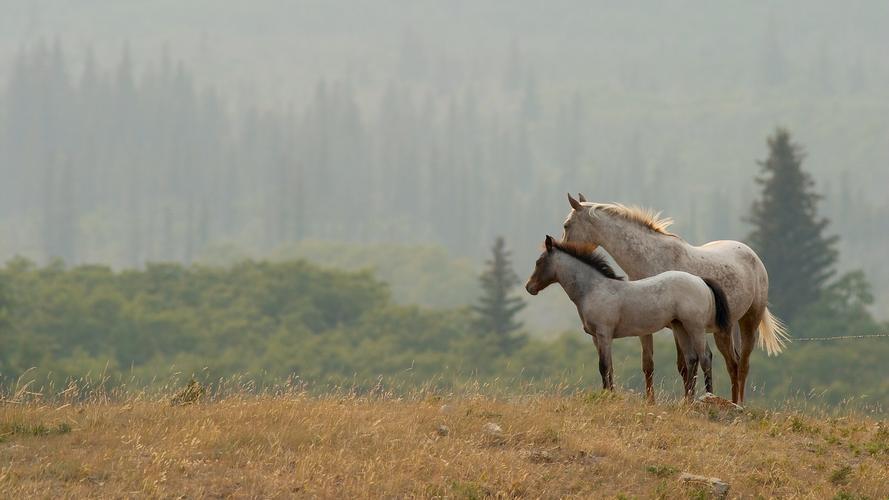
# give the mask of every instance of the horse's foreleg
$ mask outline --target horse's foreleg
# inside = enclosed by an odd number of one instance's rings
[[[653,373],[654,369],[653,350],[653,335],[645,335],[640,337],[640,342],[642,346],[642,368],[645,380],[646,388],[646,399],[651,403],[655,403],[655,397],[653,387]]]
[[[725,361],[727,371],[730,377],[732,388],[732,402],[738,403],[739,394],[738,377],[738,346],[734,344],[732,335],[728,332],[716,332],[714,335],[714,340],[718,349],[722,355]],[[738,328],[736,324],[734,328]]]

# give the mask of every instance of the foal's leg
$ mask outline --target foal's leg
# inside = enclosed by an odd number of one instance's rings
[[[698,352],[689,334],[681,324],[674,323],[673,327],[674,337],[679,345],[681,346],[688,375],[684,385],[686,399],[690,401],[694,397],[697,375],[697,370],[699,358]]]
[[[673,331],[673,336],[676,347],[677,361],[677,368],[682,378],[684,384],[687,384],[688,376],[688,372],[684,353],[677,333],[674,326],[670,326]]]
[[[707,347],[707,338],[704,328],[689,332],[691,341],[699,360],[704,376],[706,393],[713,394],[712,369],[712,352]]]
[[[714,338],[715,344],[722,355],[725,361],[727,371],[730,377],[732,388],[732,402],[738,403],[739,394],[738,377],[738,348],[741,347],[733,342],[733,335],[728,332],[714,332]],[[738,328],[737,323],[733,328]]]
[[[653,372],[654,368],[653,351],[653,335],[645,335],[640,337],[640,341],[642,346],[642,369],[644,374],[646,387],[646,399],[651,403],[655,403],[655,398],[653,388]]]
[[[599,369],[601,377],[602,377],[603,389],[607,388],[607,381],[605,373],[603,373],[602,350],[599,339],[596,334],[590,334],[592,338],[594,344],[596,348],[597,354],[599,358]]]
[[[684,348],[677,337],[674,329],[674,341],[676,345],[677,359],[677,368],[682,378],[684,383],[688,384],[688,378],[689,374],[686,362],[686,353],[684,352]],[[712,358],[712,352],[708,345],[706,348],[707,355]],[[734,364],[734,358],[726,358],[727,367],[728,365],[731,359]],[[734,381],[736,379],[736,375],[729,374]],[[720,347],[721,352],[722,346],[721,348],[717,342],[717,346]],[[726,355],[724,352],[723,354],[724,358]],[[729,344],[729,351],[731,346],[730,344]],[[672,324],[670,328],[673,328]]]
[[[595,338],[599,356],[599,369],[603,382],[603,389],[614,391],[613,380],[613,373],[611,349],[611,340],[610,335],[608,336],[596,333]]]

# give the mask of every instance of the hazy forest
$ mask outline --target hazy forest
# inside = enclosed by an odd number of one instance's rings
[[[0,0],[0,260],[0,375],[11,378],[32,367],[61,378],[110,369],[148,381],[171,370],[219,375],[246,372],[268,378],[292,376],[335,383],[410,372],[417,379],[461,373],[532,378],[582,376],[595,385],[595,350],[579,329],[574,309],[558,290],[524,300],[516,342],[508,348],[489,342],[472,309],[484,290],[478,279],[496,237],[504,237],[516,278],[525,280],[546,233],[558,236],[568,208],[564,192],[656,208],[677,221],[672,230],[690,242],[747,238],[754,230],[749,215],[761,188],[756,181],[778,126],[790,131],[817,200],[817,215],[829,218],[823,237],[835,237],[836,275],[791,322],[791,334],[801,337],[875,333],[889,316],[889,203],[885,195],[889,180],[889,3],[876,0],[838,8],[828,0],[735,4],[684,1],[681,9],[661,2],[515,1],[389,2],[78,2]],[[783,359],[754,355],[754,397],[821,397],[831,403],[859,397],[889,403],[885,366],[889,342],[791,346]],[[621,383],[639,386],[637,341],[621,342]],[[659,376],[673,384],[672,341],[662,339],[658,349]]]

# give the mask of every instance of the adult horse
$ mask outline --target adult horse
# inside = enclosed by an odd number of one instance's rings
[[[568,194],[572,210],[564,224],[563,241],[585,243],[603,247],[615,260],[631,280],[646,278],[671,270],[683,271],[712,280],[724,290],[728,298],[732,322],[740,325],[740,351],[736,350],[731,335],[713,332],[716,344],[725,361],[732,385],[732,402],[743,403],[745,396],[746,381],[749,371],[749,358],[757,342],[757,330],[759,330],[759,345],[771,355],[780,353],[789,338],[783,325],[768,309],[768,276],[762,261],[753,250],[741,242],[725,240],[709,242],[701,246],[694,246],[666,230],[672,223],[672,219],[664,219],[652,211],[614,203],[589,203],[580,194],[580,202]],[[684,379],[688,376],[685,367],[685,356],[677,339],[677,367]],[[643,357],[652,355],[650,349],[643,349]]]

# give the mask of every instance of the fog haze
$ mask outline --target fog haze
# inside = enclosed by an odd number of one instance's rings
[[[582,192],[590,199],[649,205],[676,219],[675,231],[694,244],[722,238],[744,239],[750,230],[743,221],[756,192],[757,161],[767,155],[765,139],[778,126],[788,127],[807,152],[805,163],[824,198],[819,210],[833,221],[828,232],[840,235],[840,268],[864,268],[877,291],[876,315],[889,317],[889,270],[884,263],[889,234],[889,37],[889,2],[864,0],[848,6],[826,1],[721,3],[469,1],[236,2],[215,0],[135,2],[99,1],[65,2],[0,0],[0,238],[0,260],[21,254],[43,263],[56,256],[70,263],[103,263],[130,268],[151,261],[198,261],[226,254],[266,256],[303,241],[326,240],[359,244],[389,242],[442,246],[455,257],[481,262],[496,235],[505,236],[520,275],[528,272],[545,233],[558,234],[568,207],[565,191]]]

